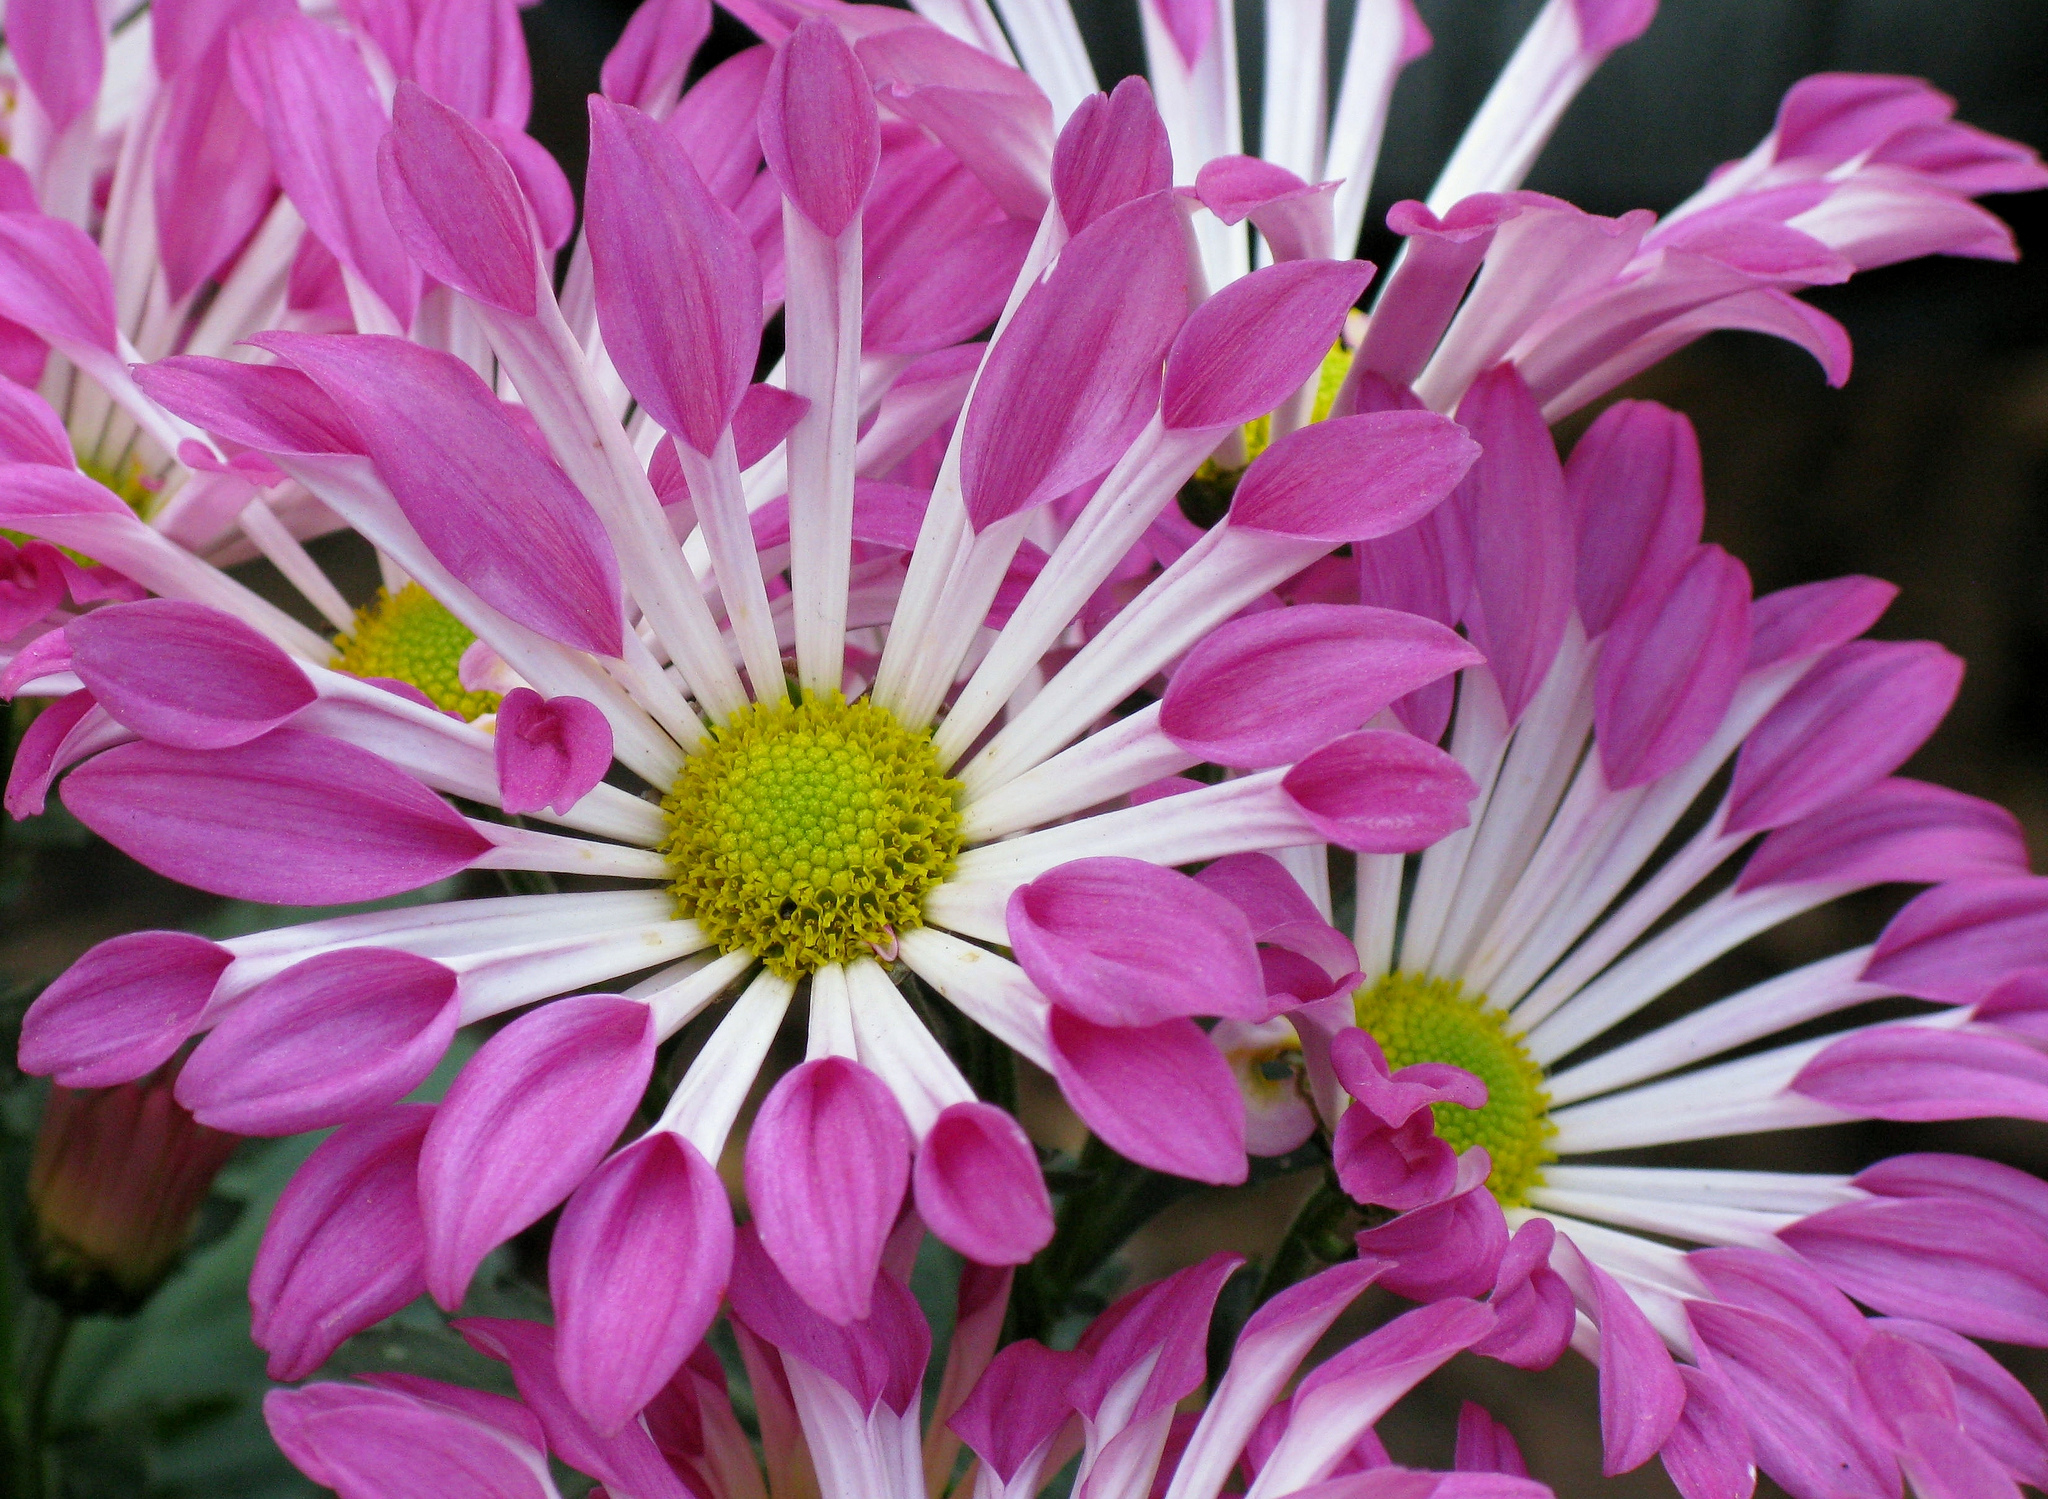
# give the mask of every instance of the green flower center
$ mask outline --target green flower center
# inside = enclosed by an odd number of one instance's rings
[[[720,949],[752,951],[771,971],[792,980],[888,946],[893,935],[922,925],[922,898],[950,874],[960,849],[959,784],[944,777],[926,732],[910,732],[887,710],[864,699],[849,705],[837,694],[793,705],[785,700],[747,705],[686,760],[664,805],[671,831],[661,847],[675,876],[671,888],[683,915],[696,921]]]
[[[1522,1206],[1542,1180],[1542,1168],[1556,1156],[1548,1143],[1557,1130],[1551,1121],[1542,1068],[1529,1056],[1518,1035],[1508,1032],[1506,1012],[1487,1004],[1483,996],[1467,996],[1457,981],[1395,972],[1356,992],[1353,1000],[1357,1023],[1379,1042],[1391,1071],[1423,1062],[1450,1063],[1476,1075],[1488,1088],[1487,1104],[1475,1111],[1447,1102],[1433,1106],[1437,1134],[1459,1151],[1483,1145],[1493,1162],[1488,1187],[1503,1206]]]
[[[377,598],[357,611],[354,631],[337,639],[332,668],[358,676],[392,678],[419,688],[436,706],[472,720],[496,711],[501,697],[497,693],[465,690],[459,678],[459,661],[476,636],[418,583],[407,583],[395,596],[380,588]]]

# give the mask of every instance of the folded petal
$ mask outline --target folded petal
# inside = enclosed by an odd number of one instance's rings
[[[912,1176],[918,1214],[941,1241],[981,1265],[1022,1265],[1050,1241],[1053,1231],[1052,1211],[1034,1148],[1012,1116],[989,1104],[962,1101],[943,1109],[918,1150]]]
[[[1055,1005],[1048,1030],[1055,1073],[1070,1104],[1105,1142],[1133,1161],[1197,1180],[1226,1184],[1241,1182],[1246,1174],[1243,1107],[1228,1065],[1191,1021],[1177,1019],[1146,1027],[1101,1026]]]
[[[636,8],[601,67],[601,88],[604,98],[645,111],[663,113],[674,101],[694,56],[712,27],[712,11],[708,0],[661,0]]]
[[[242,1135],[282,1135],[329,1127],[396,1103],[427,1077],[444,1053],[460,1021],[455,972],[439,963],[392,948],[362,947],[320,954],[289,967],[244,996],[202,1042],[179,1072],[177,1099],[205,1124]]]
[[[463,869],[493,846],[424,785],[366,749],[288,726],[228,749],[197,751],[144,743],[121,745],[73,771],[62,787],[65,806],[102,837],[154,870],[212,893],[279,904],[320,905],[369,900],[418,888]]]
[[[1045,1447],[1074,1414],[1065,1392],[1086,1364],[1087,1355],[1074,1351],[1056,1351],[1030,1339],[1009,1344],[997,1354],[948,1424],[1005,1485],[1015,1479],[1033,1454]]]
[[[1069,236],[1078,235],[1103,214],[1125,203],[1172,187],[1172,153],[1166,129],[1145,79],[1136,75],[1122,79],[1110,94],[1091,94],[1082,100],[1062,127],[1053,155],[1051,186]]]
[[[602,1159],[639,1101],[652,1067],[655,1042],[653,1014],[647,1006],[608,995],[582,995],[552,1002],[512,1023],[486,1043],[453,1083],[424,1143],[420,1165],[420,1200],[427,1228],[427,1285],[444,1308],[458,1307],[476,1267],[492,1248],[536,1221],[570,1194]]]
[[[899,1214],[909,1177],[911,1137],[900,1108],[884,1083],[868,1070],[843,1057],[823,1057],[794,1068],[776,1086],[762,1106],[747,1140],[746,1185],[764,1249],[797,1292],[822,1316],[836,1324],[865,1319],[887,1237]]]
[[[494,734],[494,753],[502,810],[515,816],[550,808],[563,815],[595,787],[609,770],[613,756],[613,737],[609,723],[595,705],[572,695],[544,699],[530,688],[520,687],[504,695],[500,703]]]
[[[1331,741],[1302,759],[1282,779],[1283,792],[1326,840],[1358,852],[1403,853],[1423,849],[1469,822],[1469,804],[1478,789],[1462,766],[1447,753],[1410,735],[1384,730],[1365,730]]]
[[[424,1237],[417,1184],[418,1150],[434,1113],[430,1105],[405,1105],[341,1128],[324,1141],[297,1171],[273,1209],[249,1279],[253,1339],[270,1353],[270,1377],[290,1381],[310,1375],[347,1338],[414,1301],[424,1289]]]
[[[129,933],[98,943],[41,992],[23,1018],[18,1061],[23,1070],[71,1088],[104,1087],[142,1077],[169,1059],[192,1033],[233,953],[193,934],[159,931]]]
[[[614,1155],[579,1187],[566,1204],[549,1253],[549,1286],[557,1317],[556,1361],[564,1394],[600,1433],[616,1433],[658,1394],[701,1341],[715,1314],[732,1266],[732,1211],[719,1176],[690,1143],[658,1129]]]

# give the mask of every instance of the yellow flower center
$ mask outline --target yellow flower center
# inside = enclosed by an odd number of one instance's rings
[[[747,950],[780,976],[794,979],[888,946],[893,935],[922,925],[922,898],[950,874],[960,850],[959,783],[944,777],[926,732],[906,730],[889,711],[865,699],[849,705],[836,692],[828,698],[751,704],[732,715],[684,765],[663,805],[671,828],[662,848],[675,878],[670,887],[682,915],[696,921],[721,950]]]
[[[418,688],[439,707],[472,720],[497,710],[500,699],[497,693],[465,690],[459,678],[459,661],[476,636],[418,583],[408,583],[394,596],[381,588],[376,598],[356,612],[354,631],[337,639],[332,668],[359,676],[397,679]]]
[[[1507,1031],[1507,1013],[1486,1003],[1484,996],[1467,996],[1457,981],[1395,972],[1355,992],[1354,1007],[1357,1023],[1379,1042],[1391,1070],[1423,1062],[1450,1063],[1476,1075],[1488,1088],[1487,1104],[1475,1111],[1449,1102],[1433,1105],[1437,1134],[1459,1151],[1483,1145],[1493,1162],[1488,1187],[1503,1206],[1524,1205],[1531,1190],[1542,1184],[1542,1168],[1556,1156],[1549,1143],[1557,1128],[1551,1123],[1542,1067],[1530,1057],[1519,1036]]]

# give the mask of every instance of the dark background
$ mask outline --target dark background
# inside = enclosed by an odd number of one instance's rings
[[[1907,770],[2007,804],[2024,821],[2038,864],[2048,849],[2048,266],[1938,259],[1887,268],[1811,295],[1851,331],[1857,364],[1846,389],[1830,391],[1805,353],[1754,335],[1716,334],[1641,377],[1621,393],[1659,399],[1687,413],[1700,430],[1709,502],[1706,533],[1748,564],[1759,591],[1852,571],[1896,581],[1904,592],[1876,634],[1938,639],[1971,667],[1955,712]],[[1965,120],[2038,146],[2048,143],[2048,5],[1992,0],[1668,0],[1645,38],[1614,56],[1576,103],[1527,184],[1603,213],[1675,206],[1716,164],[1742,155],[1769,129],[1779,96],[1796,78],[1821,69],[1918,73],[1957,97]],[[93,942],[123,930],[217,920],[216,901],[170,885],[50,818],[0,831],[0,989],[47,979]],[[1448,1467],[1456,1400],[1479,1397],[1515,1430],[1536,1472],[1564,1496],[1669,1494],[1657,1464],[1614,1482],[1600,1480],[1592,1371],[1571,1357],[1540,1377],[1465,1358],[1438,1375],[1383,1428],[1398,1457]],[[1361,253],[1384,264],[1393,241],[1380,226],[1390,202],[1422,195],[1537,5],[1534,0],[1419,0],[1437,47],[1401,80]],[[1965,1149],[2048,1175],[2048,1126],[1992,1121],[1933,1127],[1867,1125],[1729,1143],[1720,1162],[1847,1172],[1900,1149]],[[624,0],[547,0],[525,14],[537,88],[533,130],[581,180],[585,96],[632,5]],[[1170,1215],[1133,1248],[1141,1270],[1157,1274],[1229,1242],[1255,1249],[1279,1234],[1291,1192],[1285,1181]],[[1699,993],[1716,992],[1871,938],[1903,893],[1879,892],[1814,913],[1760,939],[1702,977]],[[1133,6],[1120,0],[1078,0],[1103,83],[1142,68]],[[1989,200],[2035,257],[2048,251],[2048,193]],[[1239,39],[1244,76],[1257,78],[1256,4],[1245,4]],[[2001,1349],[2037,1392],[2048,1392],[2048,1357]],[[706,63],[748,37],[723,17]]]

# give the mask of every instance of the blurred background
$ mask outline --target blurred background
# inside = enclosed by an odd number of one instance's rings
[[[1938,640],[1970,663],[1957,708],[1906,772],[2004,803],[2023,820],[2039,869],[2048,864],[2048,192],[1987,201],[2014,229],[2025,257],[2018,266],[1943,258],[1891,267],[1809,295],[1850,330],[1856,366],[1846,389],[1830,391],[1804,353],[1760,336],[1713,334],[1615,394],[1658,399],[1688,414],[1700,432],[1708,497],[1707,536],[1748,564],[1758,592],[1853,571],[1892,579],[1903,593],[1875,634]],[[1717,164],[1742,155],[1769,130],[1779,96],[1797,78],[1823,69],[1920,74],[1956,97],[1962,120],[2039,147],[2048,142],[2048,6],[1995,0],[1666,0],[1648,34],[1613,57],[1575,104],[1527,184],[1601,213],[1672,208]],[[138,1317],[86,1319],[53,1401],[74,1432],[78,1495],[291,1494],[312,1492],[269,1448],[254,1411],[263,1386],[260,1358],[247,1343],[242,1281],[270,1199],[308,1146],[291,1141],[244,1146],[199,1207],[193,1252]],[[0,824],[0,988],[15,1024],[28,996],[92,943],[125,930],[176,926],[224,936],[290,915],[229,904],[173,886],[120,856],[56,810],[27,824]],[[1539,1376],[1467,1357],[1448,1366],[1381,1428],[1398,1459],[1447,1467],[1457,1401],[1478,1398],[1516,1433],[1535,1473],[1566,1498],[1671,1494],[1656,1463],[1615,1481],[1600,1479],[1594,1377],[1576,1357]],[[1361,254],[1384,264],[1395,241],[1380,226],[1392,201],[1422,196],[1537,6],[1537,0],[1417,0],[1436,45],[1399,83]],[[1717,1164],[1848,1172],[1899,1150],[1965,1150],[2048,1175],[2048,1125],[1988,1122],[1945,1126],[1862,1125],[1727,1143]],[[585,99],[632,0],[546,0],[524,14],[536,80],[533,131],[581,181]],[[1224,1246],[1255,1252],[1277,1239],[1310,1178],[1287,1178],[1170,1208],[1130,1247],[1131,1274],[1155,1276]],[[1871,938],[1908,892],[1880,890],[1806,916],[1732,954],[1666,1003],[1675,1008]],[[1075,0],[1103,84],[1143,67],[1130,0]],[[17,1240],[40,1089],[14,1086],[0,1101],[7,1229]],[[1027,1120],[1045,1143],[1065,1143],[1071,1124],[1027,1086]],[[2048,1355],[1997,1349],[2038,1394],[2048,1395]],[[1243,75],[1259,77],[1258,6],[1241,6]],[[723,15],[702,66],[752,39]],[[498,1292],[513,1315],[526,1306],[520,1265],[507,1263]],[[403,1328],[363,1358],[408,1356]],[[1560,429],[1566,446],[1598,407]],[[414,1367],[440,1356],[422,1343]]]

